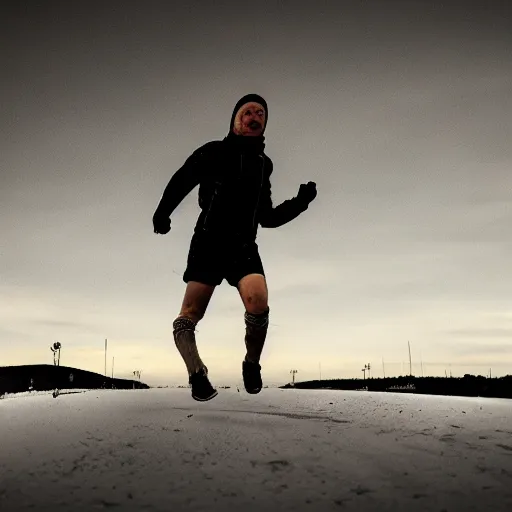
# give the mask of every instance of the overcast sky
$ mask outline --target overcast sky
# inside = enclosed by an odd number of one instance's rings
[[[393,375],[409,371],[407,340],[411,342],[414,372],[434,375],[474,373],[512,374],[512,11],[507,1],[361,1],[257,2],[252,10],[245,1],[187,2],[120,1],[98,2],[14,1],[2,3],[0,107],[0,327],[1,365],[52,363],[51,343],[62,342],[62,364],[103,373],[105,337],[109,339],[108,373],[114,356],[116,377],[128,377],[138,368],[149,385],[185,384],[187,372],[172,339],[172,323],[179,311],[185,286],[182,280],[190,239],[199,211],[196,188],[172,216],[172,231],[164,237],[153,234],[152,214],[170,177],[200,144],[226,136],[233,106],[241,96],[252,91],[263,95],[270,106],[265,149],[274,163],[273,196],[275,205],[297,194],[300,183],[316,181],[319,195],[306,213],[282,228],[260,230],[258,240],[269,283],[271,325],[262,363],[267,383],[287,383],[292,368],[301,379],[360,376],[365,363],[371,362],[374,376]],[[215,384],[239,382],[244,349],[243,307],[237,292],[225,282],[216,291],[205,319],[198,325],[198,345]]]

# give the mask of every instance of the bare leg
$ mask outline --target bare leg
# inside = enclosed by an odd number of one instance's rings
[[[246,310],[245,315],[246,332],[245,341],[247,351],[245,360],[254,363],[259,363],[260,358],[266,338],[268,326],[268,316],[269,312],[268,301],[268,290],[265,278],[262,274],[249,274],[240,280],[238,287],[239,293]]]
[[[215,286],[207,285],[202,283],[191,281],[187,285],[180,313],[173,324],[175,343],[186,365],[189,376],[206,367],[199,356],[195,338],[195,326],[203,317],[214,291]]]

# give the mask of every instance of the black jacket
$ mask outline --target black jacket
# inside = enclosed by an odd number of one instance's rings
[[[255,241],[259,225],[268,228],[279,227],[291,221],[307,209],[308,205],[294,197],[275,207],[272,202],[270,177],[273,171],[273,162],[264,152],[264,144],[259,144],[250,137],[242,137],[230,133],[225,139],[207,143],[196,150],[170,180],[155,212],[155,216],[169,217],[186,196],[199,184],[199,205],[202,210],[195,227],[195,233],[204,232],[223,238],[239,238],[246,242]]]

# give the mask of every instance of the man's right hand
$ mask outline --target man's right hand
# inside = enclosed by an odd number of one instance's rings
[[[169,217],[164,215],[154,214],[153,219],[154,233],[159,234],[165,235],[170,231],[171,227],[171,222]]]

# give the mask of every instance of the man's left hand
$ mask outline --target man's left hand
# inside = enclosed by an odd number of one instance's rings
[[[317,195],[316,183],[311,181],[306,184],[301,184],[298,192],[297,199],[304,204],[307,205],[315,199]]]

